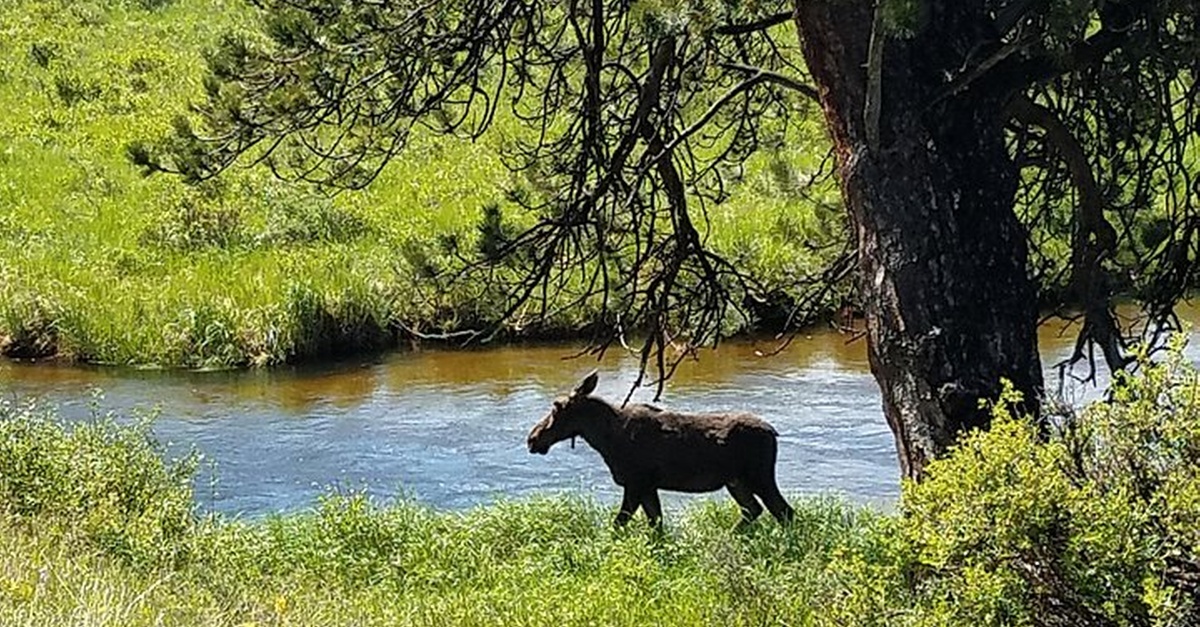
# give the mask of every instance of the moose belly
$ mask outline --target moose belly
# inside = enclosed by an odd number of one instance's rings
[[[731,448],[702,437],[680,437],[676,438],[663,438],[651,443],[646,443],[637,456],[629,455],[623,457],[611,456],[606,458],[614,479],[620,486],[642,486],[665,490],[683,492],[708,492],[721,489],[737,476],[742,465],[736,454]]]
[[[698,472],[665,472],[661,469],[642,469],[638,472],[622,472],[614,471],[612,475],[615,482],[620,486],[636,485],[671,491],[695,493],[715,491],[724,487],[730,480],[726,473],[714,472],[710,470]]]
[[[729,448],[704,440],[691,439],[678,442],[672,442],[660,448],[660,455],[656,456],[652,474],[659,489],[684,492],[708,492],[721,489],[737,474],[738,461]]]
[[[725,486],[728,480],[726,477],[712,474],[683,477],[666,477],[659,480],[657,488],[672,491],[693,493],[708,492],[718,490]]]

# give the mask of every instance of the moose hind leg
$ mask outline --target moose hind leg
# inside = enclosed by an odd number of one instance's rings
[[[637,493],[631,487],[626,487],[624,491],[622,502],[620,509],[614,521],[614,525],[618,527],[623,527],[632,517],[636,512],[641,503],[641,499]]]
[[[652,527],[659,527],[662,523],[662,512],[661,505],[658,493],[656,489],[647,489],[644,494],[641,502],[642,508],[646,515],[649,522]]]
[[[756,498],[752,490],[743,483],[739,482],[731,482],[726,486],[728,491],[741,508],[742,518],[738,526],[743,527],[750,524],[761,515],[763,508]]]
[[[794,510],[787,502],[780,492],[773,475],[754,491],[761,499],[773,516],[781,523],[790,523],[794,517]]]

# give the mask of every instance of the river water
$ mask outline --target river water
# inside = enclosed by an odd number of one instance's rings
[[[102,390],[101,409],[160,409],[153,432],[174,454],[195,446],[211,464],[197,485],[197,499],[208,510],[249,517],[309,507],[328,489],[364,489],[377,497],[406,497],[443,509],[461,509],[502,499],[557,492],[583,494],[608,503],[620,498],[599,456],[580,440],[576,448],[561,442],[546,456],[529,455],[524,441],[530,427],[544,415],[556,396],[566,392],[593,367],[601,370],[597,394],[620,402],[636,377],[636,358],[613,350],[602,361],[574,357],[580,346],[503,347],[471,350],[418,350],[320,366],[229,372],[172,372],[0,362],[0,390],[9,395],[41,398],[70,420],[89,416],[94,389]],[[879,390],[868,371],[864,342],[833,331],[819,331],[797,338],[776,355],[774,341],[731,342],[682,365],[659,404],[683,410],[749,410],[767,419],[781,432],[778,471],[781,490],[790,495],[832,494],[857,502],[888,506],[898,495],[898,471],[893,440],[882,415]],[[1063,337],[1060,326],[1043,326],[1039,344],[1048,366],[1068,353],[1073,329]],[[666,497],[668,510],[699,497]],[[651,390],[638,390],[633,400],[650,400]],[[1095,393],[1077,389],[1069,392],[1077,397]],[[1058,378],[1047,370],[1048,388]]]

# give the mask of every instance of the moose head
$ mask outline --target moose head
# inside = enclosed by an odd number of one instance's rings
[[[549,414],[533,427],[528,437],[527,443],[531,453],[546,454],[555,443],[581,435],[584,428],[584,423],[590,415],[589,403],[584,402],[595,389],[598,381],[598,373],[593,369],[567,397],[555,400]]]

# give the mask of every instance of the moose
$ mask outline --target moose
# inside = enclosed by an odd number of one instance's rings
[[[619,408],[602,399],[591,396],[599,379],[594,370],[566,397],[555,400],[550,413],[532,428],[527,441],[530,453],[547,454],[554,443],[580,436],[602,456],[616,484],[624,488],[622,504],[613,524],[624,526],[641,506],[652,526],[659,526],[662,515],[658,489],[695,493],[715,491],[724,486],[742,509],[740,528],[753,522],[766,507],[780,523],[789,523],[795,512],[780,493],[776,481],[777,432],[769,423],[748,413],[685,414],[638,403]]]

